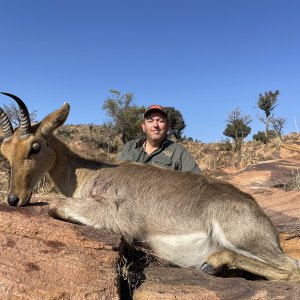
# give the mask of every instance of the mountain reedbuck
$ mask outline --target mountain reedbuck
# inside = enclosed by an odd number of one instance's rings
[[[34,187],[47,171],[56,185],[67,198],[50,203],[49,214],[60,219],[109,230],[123,236],[127,241],[140,240],[147,242],[158,256],[179,266],[196,268],[210,274],[216,274],[223,266],[241,269],[264,277],[270,280],[281,280],[300,282],[299,262],[287,256],[280,246],[277,232],[269,219],[251,195],[245,193],[228,183],[202,175],[170,170],[158,167],[131,162],[111,163],[92,160],[75,153],[54,135],[53,131],[63,124],[67,118],[70,108],[68,103],[46,117],[38,124],[31,125],[27,108],[19,98],[11,94],[3,93],[16,101],[20,108],[20,128],[14,131],[9,119],[1,108],[0,119],[4,134],[4,139],[1,149],[11,166],[10,186],[7,203],[12,206],[25,206],[29,201]]]

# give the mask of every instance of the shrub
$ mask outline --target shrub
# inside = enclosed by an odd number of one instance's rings
[[[280,178],[275,180],[275,184],[272,186],[275,187],[280,188],[285,190],[294,191],[300,191],[300,169],[296,170],[292,170],[292,171],[289,175],[284,177],[285,178]]]
[[[300,191],[300,170],[293,170],[289,177],[289,181],[286,184],[286,189],[296,191]]]
[[[258,131],[257,133],[253,135],[253,140],[264,143],[265,145],[267,142],[267,140],[266,135],[264,131]],[[268,133],[268,139],[271,139],[276,137],[276,132],[273,130],[269,130]]]
[[[228,139],[223,140],[219,143],[218,144],[219,151],[232,151],[232,145],[231,141],[227,138]]]

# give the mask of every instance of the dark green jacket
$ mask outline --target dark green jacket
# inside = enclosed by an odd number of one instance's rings
[[[170,140],[167,140],[162,143],[161,147],[149,155],[144,151],[143,145],[145,138],[127,142],[124,146],[122,150],[117,157],[118,160],[126,160],[155,165],[171,169],[183,171],[190,171],[195,173],[199,173],[201,172],[195,160],[191,155],[186,148],[181,145]]]

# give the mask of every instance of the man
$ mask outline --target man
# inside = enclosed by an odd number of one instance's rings
[[[167,139],[167,133],[169,129],[168,117],[165,109],[159,105],[150,105],[145,111],[142,126],[143,131],[147,137],[127,142],[124,147],[117,157],[118,160],[127,160],[165,167],[166,168],[183,171],[190,171],[196,173],[200,173],[200,170],[195,160],[187,150],[186,148],[179,144]]]

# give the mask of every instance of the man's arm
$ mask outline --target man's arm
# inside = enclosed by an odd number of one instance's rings
[[[183,150],[181,156],[181,167],[180,171],[187,172],[185,171],[190,171],[194,173],[199,174],[201,173],[201,171],[193,156],[190,154],[186,148],[183,148]]]
[[[127,142],[123,147],[121,151],[119,152],[117,156],[117,160],[129,160],[128,155],[129,150],[130,146],[130,142]]]

